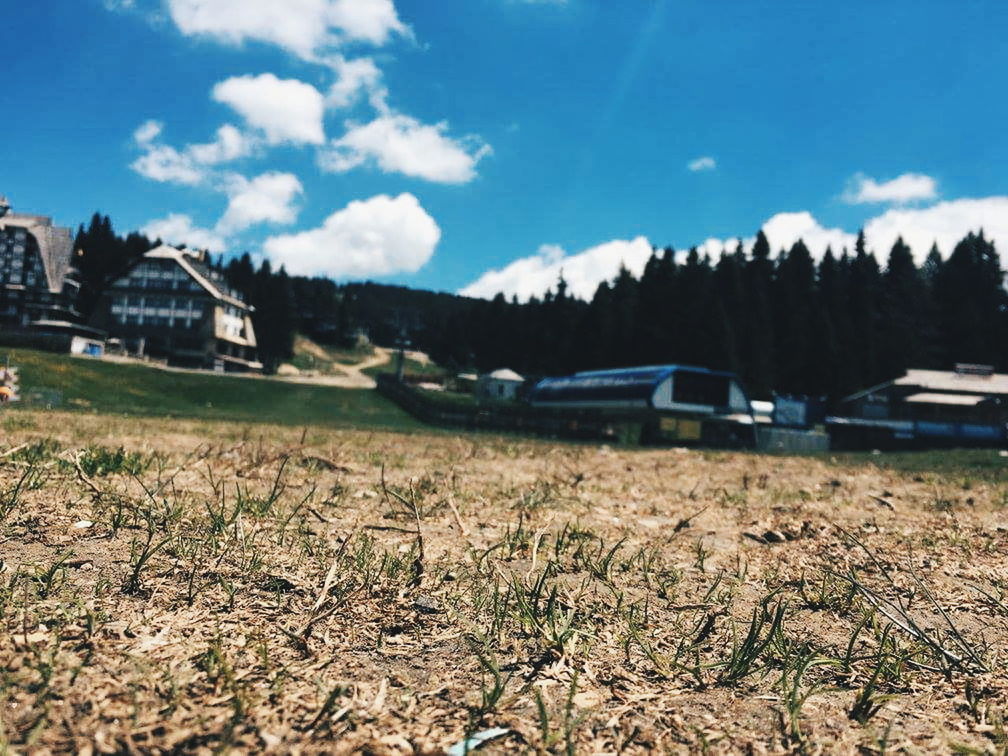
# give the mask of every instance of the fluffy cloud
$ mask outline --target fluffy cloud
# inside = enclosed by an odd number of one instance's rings
[[[328,4],[328,17],[331,24],[343,36],[349,39],[368,42],[374,45],[384,45],[393,34],[408,35],[410,30],[399,20],[393,0],[331,0]]]
[[[274,44],[303,59],[314,60],[319,50],[347,41],[360,41],[378,45],[385,44],[393,34],[408,35],[408,28],[399,20],[393,0],[234,0],[167,0],[170,17],[183,34],[208,36],[227,43],[240,44],[248,40]]]
[[[154,181],[190,185],[202,184],[212,176],[206,167],[234,160],[250,153],[255,142],[228,123],[218,129],[215,140],[211,143],[190,145],[181,150],[157,142],[163,130],[162,123],[150,119],[135,130],[134,142],[144,153],[132,163],[131,167],[138,173]]]
[[[137,144],[141,146],[152,143],[163,131],[163,123],[152,119],[147,121],[135,130],[134,135],[134,139]]]
[[[326,219],[321,227],[300,233],[270,237],[264,244],[264,251],[275,265],[284,265],[289,273],[301,275],[325,275],[335,277],[359,277],[417,271],[430,259],[440,239],[440,228],[412,194],[404,193],[394,198],[381,194],[366,200],[352,202]]]
[[[825,228],[808,211],[778,213],[763,224],[762,229],[770,244],[772,252],[776,254],[781,249],[789,249],[798,239],[802,239],[814,257],[818,258],[824,255],[827,247],[831,247],[838,255],[844,247],[852,250],[857,237],[838,228]]]
[[[169,146],[151,144],[142,145],[146,151],[131,164],[131,168],[139,174],[154,181],[180,184],[193,186],[203,182],[206,177],[206,173],[200,166],[196,165],[190,157]]]
[[[947,257],[959,241],[970,232],[984,231],[986,236],[998,242],[1004,263],[1008,266],[1008,195],[982,198],[944,201],[925,208],[892,208],[877,216],[868,219],[864,225],[867,246],[883,265],[897,238],[902,237],[910,247],[918,263],[923,263],[933,244],[937,244],[942,256]],[[852,253],[857,235],[838,228],[825,228],[808,212],[775,214],[762,226],[774,252],[788,248],[802,238],[815,258],[820,258],[828,245],[838,254],[845,248]],[[753,239],[745,240],[745,248],[750,250]],[[734,241],[724,246],[734,249]]]
[[[644,236],[630,240],[615,240],[569,255],[557,245],[543,245],[535,255],[516,260],[500,270],[491,270],[458,292],[465,296],[491,298],[498,293],[524,301],[533,296],[541,296],[548,290],[555,287],[562,273],[570,294],[583,299],[591,299],[600,282],[615,278],[623,266],[636,276],[640,275],[653,250],[650,242]]]
[[[868,243],[882,260],[887,256],[897,237],[901,236],[911,248],[917,261],[922,262],[933,244],[937,244],[942,255],[946,257],[951,253],[956,243],[971,231],[976,232],[982,229],[987,237],[997,242],[1003,265],[1008,265],[1008,196],[994,196],[983,198],[945,201],[926,208],[891,209],[865,223],[865,232]]]
[[[934,199],[937,195],[937,182],[931,177],[923,174],[905,173],[891,180],[881,183],[870,177],[858,174],[853,177],[843,196],[844,200],[850,204],[879,203],[905,204],[911,202]]]
[[[555,286],[561,271],[568,283],[571,294],[589,300],[599,283],[616,276],[621,261],[636,275],[640,274],[651,251],[651,244],[643,237],[629,242],[616,240],[570,256],[556,246],[545,245],[533,256],[518,259],[499,270],[490,270],[458,292],[463,295],[490,298],[500,292],[524,300],[533,295],[540,296]],[[867,220],[864,225],[867,245],[883,266],[896,239],[901,236],[911,248],[919,265],[924,260],[935,242],[944,258],[951,253],[956,243],[969,233],[983,230],[986,236],[998,243],[1003,266],[1008,267],[1008,195],[941,202],[926,208],[894,208]],[[857,235],[838,228],[824,227],[809,211],[777,213],[762,225],[774,255],[802,239],[815,259],[821,259],[829,246],[839,255],[844,248],[853,253]],[[738,238],[709,238],[698,246],[699,251],[717,258],[724,250],[735,251]],[[743,248],[749,253],[755,237],[743,238]]]
[[[344,136],[330,143],[328,150],[321,152],[319,158],[320,167],[331,172],[344,172],[373,160],[383,172],[397,172],[405,175],[443,183],[466,183],[475,177],[477,163],[491,151],[490,147],[475,138],[456,140],[444,135],[448,124],[426,125],[408,116],[400,114],[386,114],[365,125],[351,125]]]
[[[250,154],[255,142],[231,124],[225,124],[218,129],[215,141],[208,143],[191,145],[186,148],[186,153],[196,162],[203,165],[214,165],[235,160]]]
[[[339,55],[327,61],[336,77],[326,97],[326,105],[335,108],[343,108],[353,104],[362,93],[366,94],[372,106],[381,113],[387,112],[386,102],[388,93],[382,82],[382,74],[372,58],[366,57],[348,60]]]
[[[716,167],[716,160],[710,156],[702,156],[690,161],[687,165],[688,170],[692,172],[713,171]]]
[[[229,234],[246,229],[253,225],[266,222],[280,224],[289,224],[296,220],[298,211],[293,202],[304,193],[302,184],[295,175],[287,173],[269,172],[249,180],[239,176],[232,177],[228,190],[229,202],[226,210],[217,225],[217,231],[223,234]]]
[[[141,229],[142,233],[152,240],[159,238],[168,244],[184,244],[192,248],[205,249],[216,252],[223,251],[226,245],[225,239],[214,231],[195,226],[191,217],[187,215],[173,213],[164,218],[156,220],[150,222]]]
[[[262,130],[270,144],[284,143],[321,145],[325,140],[323,126],[324,98],[315,87],[295,79],[280,79],[270,72],[262,75],[233,77],[219,83],[213,88],[213,98],[217,101],[228,105],[240,114],[250,126]]]

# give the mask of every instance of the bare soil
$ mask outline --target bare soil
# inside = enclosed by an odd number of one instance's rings
[[[99,752],[441,753],[467,736],[496,727],[507,731],[481,746],[483,752],[1001,753],[1005,744],[1008,561],[1005,469],[899,473],[865,459],[852,461],[679,450],[623,450],[483,436],[413,435],[25,412],[7,416],[0,460],[0,739],[14,752]]]

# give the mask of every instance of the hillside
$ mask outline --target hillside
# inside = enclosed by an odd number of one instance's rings
[[[22,402],[24,408],[53,407],[106,414],[179,417],[299,425],[307,424],[337,427],[374,427],[390,429],[415,429],[421,426],[400,409],[372,391],[287,381],[260,377],[230,376],[162,369],[144,365],[112,363],[27,350],[17,350],[10,353],[11,364],[20,367]]]

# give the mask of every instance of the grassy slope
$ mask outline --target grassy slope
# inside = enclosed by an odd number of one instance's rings
[[[445,369],[431,362],[422,362],[407,357],[405,361],[404,370],[406,374],[425,377],[435,381],[441,380],[446,373]],[[365,368],[362,372],[373,377],[383,373],[391,373],[395,371],[397,363],[397,355],[393,352],[390,361],[386,364]]]
[[[32,392],[60,392],[62,408],[108,413],[156,416],[195,417],[216,420],[247,421],[296,425],[317,425],[343,427],[372,427],[413,430],[422,427],[407,414],[373,391],[297,384],[268,379],[236,377],[160,370],[140,365],[126,365],[25,350],[11,352],[11,363],[20,367],[21,390],[26,399],[25,406],[31,406]]]

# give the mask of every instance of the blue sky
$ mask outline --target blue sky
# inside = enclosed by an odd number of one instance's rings
[[[585,297],[622,264],[639,271],[652,245],[703,246],[712,253],[763,226],[777,247],[804,235],[816,253],[847,244],[861,225],[882,255],[901,233],[921,257],[935,239],[946,254],[955,238],[981,226],[1008,250],[1007,138],[1008,3],[983,0],[843,3],[653,0],[219,0],[50,0],[7,4],[1,188],[19,211],[53,214],[61,224],[76,225],[97,209],[112,216],[118,230],[144,229],[176,242],[268,257],[297,273],[373,279],[486,296],[499,289],[525,297],[554,283],[560,270]]]

